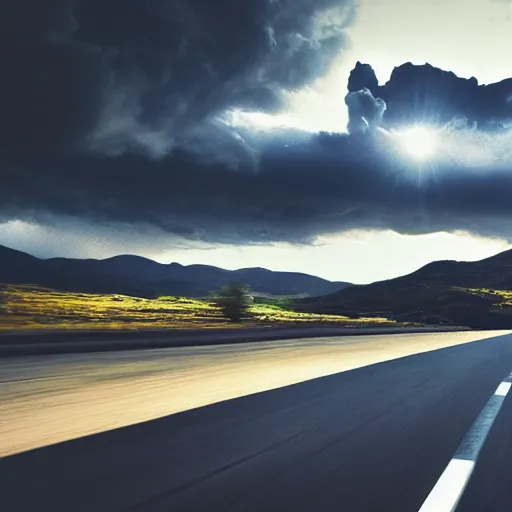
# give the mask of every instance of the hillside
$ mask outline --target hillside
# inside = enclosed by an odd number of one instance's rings
[[[19,251],[0,246],[0,283],[13,284],[31,284],[65,291],[89,293],[114,293],[145,297],[156,297],[162,295],[170,295],[188,297],[205,297],[231,281],[240,282],[249,286],[252,291],[273,296],[315,296],[328,294],[346,287],[348,283],[328,281],[318,277],[299,273],[272,271],[260,268],[251,268],[232,271],[205,265],[191,265],[185,266],[177,263],[161,264],[146,258],[132,255],[123,255],[101,260],[57,258],[42,260]]]
[[[476,328],[512,328],[512,251],[509,250],[487,259],[475,262],[442,261],[431,263],[408,275],[398,278],[366,285],[353,286],[327,296],[297,300],[295,304],[296,310],[328,314],[358,315],[362,314],[382,316],[400,321],[414,321],[434,324],[463,325]]]

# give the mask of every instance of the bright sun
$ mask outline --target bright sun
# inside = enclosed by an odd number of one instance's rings
[[[436,139],[434,133],[424,126],[416,126],[398,133],[403,150],[416,159],[421,160],[426,159],[434,153],[436,148]]]

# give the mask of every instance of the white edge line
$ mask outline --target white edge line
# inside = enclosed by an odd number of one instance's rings
[[[419,510],[419,512],[454,512],[468,482],[473,470],[478,457],[479,453],[475,453],[474,460],[461,459],[456,457],[452,458]],[[502,381],[497,388],[493,396],[506,397],[512,386],[512,372],[506,380]],[[481,412],[475,423],[482,417],[489,406],[491,400],[490,399]],[[494,418],[492,417],[492,425],[500,410],[503,402],[495,410]],[[472,433],[473,427],[471,427],[461,443],[462,446],[466,437]],[[490,427],[484,435],[484,442]]]
[[[473,461],[457,459],[452,459],[444,471],[433,489],[422,506],[419,512],[441,512],[454,510],[471,475],[475,463]]]

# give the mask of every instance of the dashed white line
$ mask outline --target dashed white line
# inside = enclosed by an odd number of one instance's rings
[[[433,512],[450,511],[454,510],[460,498],[462,492],[473,470],[474,462],[466,460],[452,459],[439,479],[436,485],[421,508],[420,512]]]
[[[508,382],[504,381],[499,385],[495,392],[495,395],[502,396],[506,396],[510,389],[512,385],[511,382]]]
[[[418,512],[451,512],[455,511],[471,475],[480,452],[495,419],[499,412],[506,397],[512,386],[512,372],[505,380],[501,382],[462,441],[454,456],[435,485]]]

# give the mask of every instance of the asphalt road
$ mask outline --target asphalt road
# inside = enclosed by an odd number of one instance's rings
[[[197,346],[168,349],[8,358],[0,366],[0,456],[6,455],[165,416],[174,413],[339,372],[382,361],[493,335],[466,332],[438,335],[404,335],[298,339],[230,345]]]
[[[492,333],[454,333],[288,341],[279,343],[66,356],[33,357],[7,360],[0,370],[2,393],[0,440],[3,454],[15,453],[0,461],[0,509],[10,511],[50,510],[55,511],[199,511],[203,510],[266,511],[417,511],[454,454],[460,442],[496,388],[512,368],[512,335],[498,336]],[[512,502],[512,472],[508,471],[512,457],[512,399],[507,398],[492,428],[466,492],[456,511],[510,511]],[[173,415],[24,452],[29,448],[111,428],[114,417],[122,425],[175,412]],[[449,345],[456,346],[405,357],[401,357]]]

